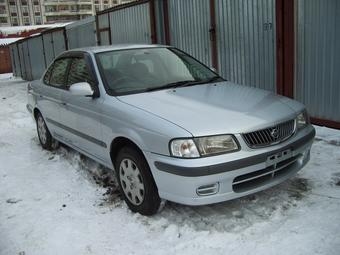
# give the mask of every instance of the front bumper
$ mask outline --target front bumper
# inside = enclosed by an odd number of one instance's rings
[[[195,159],[181,159],[164,156],[152,153],[145,153],[157,186],[160,197],[174,202],[191,205],[199,205],[215,203],[233,199],[257,192],[268,188],[280,183],[294,175],[309,161],[310,150],[315,134],[315,129],[310,125],[305,128],[283,143],[265,148],[259,149],[250,149],[244,142],[240,135],[236,136],[241,146],[241,150],[237,152],[218,156]],[[199,188],[208,189],[212,186],[216,191],[202,195]]]

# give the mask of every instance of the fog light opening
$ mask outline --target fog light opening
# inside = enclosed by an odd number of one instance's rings
[[[207,196],[216,194],[219,190],[219,183],[213,183],[215,184],[204,185],[197,188],[196,191],[197,195],[202,196]]]
[[[304,164],[309,160],[310,154],[310,150],[307,150],[301,153],[301,157],[299,158],[299,162],[300,164]]]

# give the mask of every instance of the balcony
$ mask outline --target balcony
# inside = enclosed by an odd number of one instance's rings
[[[93,14],[92,10],[82,10],[76,11],[66,10],[64,11],[53,11],[45,12],[45,15],[48,16],[72,16],[82,14],[86,14],[93,15]]]
[[[88,4],[92,5],[92,1],[90,0],[73,1],[71,0],[47,0],[49,1],[45,1],[44,4],[45,6],[50,5],[57,5],[61,4],[66,5],[75,5],[84,4]]]

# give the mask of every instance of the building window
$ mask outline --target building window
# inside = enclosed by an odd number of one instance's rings
[[[92,6],[90,5],[82,5],[80,8],[80,10],[90,10],[91,11],[92,10]]]
[[[7,17],[0,17],[0,23],[8,23],[8,21]]]
[[[56,6],[45,6],[45,12],[56,12],[57,11]]]
[[[67,5],[59,5],[58,8],[59,11],[68,11],[69,9]]]
[[[0,14],[7,14],[6,6],[0,6]]]
[[[104,5],[103,7],[104,9],[108,9],[109,7],[109,5]]]
[[[40,6],[34,6],[34,12],[40,12]]]
[[[26,0],[22,0],[21,3],[23,6],[27,6],[27,1]]]
[[[17,11],[17,10],[16,6],[10,6],[10,12],[12,13],[16,13]]]
[[[29,17],[23,17],[23,21],[24,25],[30,25],[30,21]]]
[[[100,11],[100,6],[99,5],[95,5],[95,10],[96,12]]]
[[[18,22],[18,18],[16,17],[11,17],[11,20],[12,24],[17,24]]]
[[[14,1],[10,1],[9,3],[11,6],[15,6],[16,5]]]
[[[77,12],[78,10],[78,6],[75,5],[71,5],[70,7],[70,11],[73,12]]]
[[[28,7],[26,6],[22,6],[22,10],[23,16],[28,16]]]
[[[41,17],[37,16],[36,18],[35,16],[35,24],[37,25],[41,25],[42,24],[42,20]]]

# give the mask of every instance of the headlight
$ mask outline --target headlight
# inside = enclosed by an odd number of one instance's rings
[[[176,139],[171,142],[170,147],[172,156],[178,157],[191,158],[196,158],[200,156],[198,152],[197,148],[193,140],[191,139]]]
[[[226,153],[238,150],[238,146],[233,136],[229,135],[220,135],[218,136],[214,136],[195,138],[195,142],[196,141],[198,145],[198,149],[202,157],[203,156],[207,156],[211,155],[218,154]]]
[[[300,113],[296,118],[296,125],[297,129],[301,129],[307,125],[308,123],[308,116],[306,111],[304,111]]]
[[[229,135],[220,135],[216,136],[201,137],[192,139],[176,139],[171,141],[170,145],[171,155],[177,157],[192,158],[196,158],[202,156],[209,156],[213,155],[226,153],[238,150],[239,148],[233,136]]]

